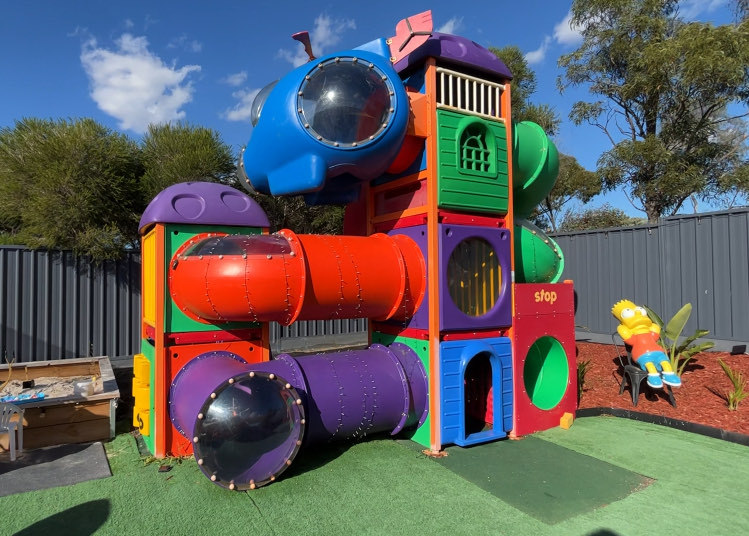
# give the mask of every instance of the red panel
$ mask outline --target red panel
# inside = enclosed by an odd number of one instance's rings
[[[498,218],[460,213],[456,213],[444,210],[439,210],[438,212],[440,223],[446,224],[469,225],[483,227],[504,228],[506,227],[504,218]]]
[[[181,368],[191,360],[201,354],[214,351],[226,351],[234,353],[249,363],[254,363],[262,361],[263,349],[259,341],[241,341],[220,343],[171,346],[165,348],[166,377],[169,381],[164,387],[167,397],[172,381]],[[161,416],[155,416],[161,419],[164,424],[167,454],[174,456],[187,456],[192,454],[192,445],[190,441],[182,436],[174,427],[167,412]]]
[[[393,213],[424,206],[427,200],[426,180],[416,178],[415,180],[406,182],[398,186],[374,193],[374,216]],[[424,144],[422,139],[419,144]]]
[[[145,328],[145,334],[148,339],[155,340],[156,334],[155,326],[154,328],[153,326],[146,324],[144,324]]]
[[[574,292],[572,282],[552,284],[515,284],[515,316],[530,315],[534,316],[540,314],[546,315],[551,314],[558,314],[567,315],[570,311],[574,313]]]
[[[502,337],[507,336],[507,330],[473,330],[471,331],[460,331],[445,333],[441,333],[441,341],[470,340],[486,338]]]
[[[512,436],[517,437],[559,426],[561,417],[568,412],[574,414],[577,408],[577,384],[573,286],[569,282],[560,284],[515,284],[515,294],[516,316],[514,320],[513,372],[514,376],[514,417]],[[560,402],[554,407],[545,411],[534,405],[526,389],[524,380],[525,362],[529,350],[534,343],[544,336],[551,336],[560,343],[565,352],[569,371],[566,388]],[[556,299],[551,303],[552,299],[536,301],[537,293],[543,291],[552,296],[556,293]]]
[[[258,341],[262,339],[262,327],[257,329],[225,330],[202,332],[171,333],[166,335],[166,340],[168,345],[178,345],[195,344],[216,343],[253,340]]]
[[[417,226],[418,225],[425,225],[427,222],[427,214],[418,214],[416,215],[408,216],[401,218],[378,223],[374,225],[375,232],[387,233],[392,230],[401,228]]]

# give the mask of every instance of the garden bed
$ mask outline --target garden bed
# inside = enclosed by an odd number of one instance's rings
[[[740,403],[737,410],[730,412],[724,394],[733,388],[729,379],[718,363],[719,358],[732,369],[741,372],[749,383],[749,355],[744,354],[732,355],[726,352],[704,352],[699,354],[690,362],[682,376],[683,386],[673,389],[677,408],[671,406],[664,392],[651,389],[643,383],[637,407],[633,406],[629,387],[620,396],[621,368],[617,355],[624,350],[611,345],[582,342],[577,342],[577,364],[589,361],[580,402],[580,409],[603,407],[630,410],[703,425],[749,436],[749,397]]]

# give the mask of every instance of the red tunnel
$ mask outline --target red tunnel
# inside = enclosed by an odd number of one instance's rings
[[[169,275],[169,289],[174,302],[190,317],[208,322],[244,321],[277,322],[285,326],[297,320],[319,320],[335,318],[363,318],[404,320],[413,316],[425,293],[426,281],[425,261],[417,244],[409,236],[376,234],[367,237],[322,235],[298,235],[285,228],[274,235],[238,235],[212,236],[191,244],[172,259]]]

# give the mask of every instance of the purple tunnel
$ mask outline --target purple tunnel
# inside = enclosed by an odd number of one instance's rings
[[[306,445],[341,439],[358,439],[372,433],[389,432],[394,435],[405,429],[422,425],[428,413],[428,384],[426,372],[418,356],[406,345],[394,343],[388,347],[376,344],[367,349],[294,357],[284,354],[268,362],[248,364],[235,354],[219,351],[202,354],[183,367],[172,382],[169,398],[170,417],[177,430],[192,441],[195,457],[203,473],[219,486],[238,490],[253,489],[273,481],[291,464],[302,445]]]

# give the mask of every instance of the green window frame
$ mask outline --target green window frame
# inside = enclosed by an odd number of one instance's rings
[[[484,176],[491,176],[496,175],[496,145],[493,134],[483,120],[476,118],[465,118],[459,125],[457,139],[457,168],[460,173]]]

